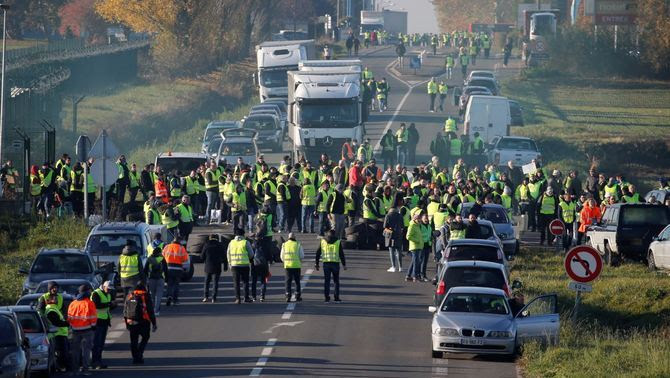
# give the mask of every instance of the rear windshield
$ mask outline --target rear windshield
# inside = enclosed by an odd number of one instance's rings
[[[220,134],[220,132],[225,128],[221,127],[218,126],[216,127],[209,128],[206,130],[205,141],[209,141],[210,140],[214,137]]]
[[[37,312],[31,312],[16,312],[17,317],[22,328],[25,333],[43,333],[44,329],[41,321]]]
[[[480,214],[478,218],[484,219],[490,221],[495,224],[509,223],[507,217],[505,210],[501,208],[484,208]]]
[[[250,143],[227,143],[222,147],[221,152],[221,156],[251,156],[255,155],[254,146]]]
[[[500,149],[508,149],[521,150],[538,151],[534,141],[527,139],[504,138],[499,141],[497,148]]]
[[[84,274],[88,274],[92,273],[92,267],[89,260],[89,256],[83,253],[79,254],[43,254],[38,256],[31,270],[32,273],[61,273]]]
[[[479,267],[449,267],[445,273],[443,280],[447,291],[452,287],[463,286],[485,287],[501,289],[504,289],[505,285],[505,280],[502,271],[498,269]]]
[[[469,94],[478,93],[476,94],[484,93],[489,94],[491,93],[489,89],[485,87],[466,87],[464,92],[465,94]]]
[[[670,224],[670,218],[668,215],[668,208],[664,206],[637,206],[633,207],[622,207],[622,212],[620,224],[624,226],[649,225],[665,225]]]
[[[473,260],[494,262],[498,263],[502,261],[502,256],[500,256],[497,248],[482,246],[452,246],[447,253],[447,260],[452,261]]]
[[[492,81],[488,80],[484,80],[475,78],[468,82],[468,85],[473,86],[480,86],[485,87],[490,89],[494,88],[494,84]]]
[[[16,329],[10,319],[6,316],[0,316],[0,347],[16,346]]]
[[[136,234],[97,234],[95,235],[91,235],[86,246],[86,250],[92,255],[109,255],[116,256],[120,255],[128,240],[132,240],[137,248],[140,249],[142,245],[140,236]]]
[[[179,172],[182,175],[188,175],[191,171],[196,169],[205,162],[205,158],[182,158],[168,157],[164,157],[157,160],[157,164],[162,170],[164,172],[169,174],[175,171]]]
[[[274,119],[270,118],[254,118],[245,120],[243,127],[258,130],[274,130],[276,126]]]

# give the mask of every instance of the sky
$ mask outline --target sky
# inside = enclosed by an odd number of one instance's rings
[[[404,8],[408,13],[408,33],[436,33],[439,31],[436,18],[433,3],[429,0],[389,0],[396,5],[387,8],[394,10],[399,10],[399,8]]]

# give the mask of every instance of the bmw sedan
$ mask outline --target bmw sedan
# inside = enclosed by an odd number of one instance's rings
[[[442,358],[444,353],[494,354],[515,355],[520,346],[529,341],[537,341],[548,344],[557,344],[559,333],[559,316],[556,309],[557,297],[553,295],[540,296],[532,300],[515,314],[513,309],[504,292],[499,289],[476,287],[453,287],[439,307],[430,306],[428,310],[434,313],[431,327],[432,341],[432,358]]]

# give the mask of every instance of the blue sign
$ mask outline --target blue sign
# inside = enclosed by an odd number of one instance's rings
[[[409,66],[409,68],[416,69],[421,69],[421,60],[419,56],[417,55],[418,56],[414,56],[410,57]]]

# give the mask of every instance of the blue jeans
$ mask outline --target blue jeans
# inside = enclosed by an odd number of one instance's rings
[[[330,224],[328,217],[328,213],[324,212],[318,212],[320,227],[319,236],[324,236],[326,231],[330,230]]]
[[[391,266],[394,268],[402,268],[402,254],[399,248],[395,247],[389,247],[389,255],[391,262]]]
[[[421,266],[420,273],[422,277],[427,277],[426,271],[427,269],[427,265],[431,251],[431,246],[424,246],[424,247],[421,254],[422,259],[421,262]]]
[[[399,145],[397,148],[397,154],[396,163],[400,165],[404,166],[406,162],[407,153],[406,146],[404,145]]]
[[[314,233],[314,221],[312,215],[315,209],[315,205],[303,205],[302,208],[302,231],[306,233],[309,228],[309,232]],[[308,229],[308,221],[310,226]]]
[[[253,232],[254,230],[254,220],[256,213],[255,209],[248,209],[247,212],[247,216],[248,230],[249,232]]]
[[[278,227],[280,231],[284,231],[286,228],[286,216],[288,208],[288,204],[285,202],[279,202],[276,207],[277,213],[277,219]]]
[[[421,270],[423,255],[422,250],[414,250],[409,252],[411,255],[412,259],[407,271],[407,277],[412,279],[412,277],[417,279],[421,278]]]

